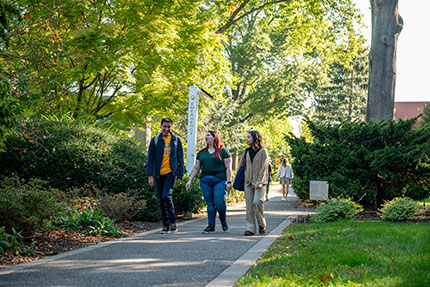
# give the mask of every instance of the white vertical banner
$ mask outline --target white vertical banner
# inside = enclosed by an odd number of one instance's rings
[[[197,134],[198,107],[198,97],[199,89],[195,86],[190,86],[189,89],[189,96],[188,119],[188,129],[187,146],[186,167],[186,171],[189,176],[194,166],[195,162],[195,153]]]

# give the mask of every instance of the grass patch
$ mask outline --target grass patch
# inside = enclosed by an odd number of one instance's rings
[[[256,265],[235,286],[430,286],[430,223],[403,223],[362,221],[354,220],[343,220],[338,222],[299,224],[291,226],[269,249]]]

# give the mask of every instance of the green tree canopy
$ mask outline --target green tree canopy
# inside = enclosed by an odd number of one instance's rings
[[[244,1],[241,6],[234,9],[226,24],[219,31],[227,33],[226,52],[231,65],[234,85],[232,89],[233,99],[240,107],[236,115],[237,122],[249,121],[253,124],[281,115],[285,117],[305,113],[304,103],[308,99],[312,98],[314,91],[326,81],[329,64],[335,62],[348,66],[356,58],[361,46],[353,23],[360,22],[360,18],[355,7],[351,1],[329,1],[331,2],[302,0],[300,1]]]
[[[366,110],[367,89],[368,75],[368,53],[364,48],[357,57],[351,64],[351,67],[346,67],[338,62],[331,64],[328,76],[328,82],[324,85],[314,91],[314,119],[318,121],[329,123],[337,123],[344,121],[365,120]]]
[[[2,59],[7,61],[9,74],[13,78],[17,96],[34,104],[33,110],[27,110],[28,114],[60,114],[69,113],[76,117],[84,116],[94,119],[110,119],[128,126],[134,123],[142,124],[145,116],[157,113],[168,113],[172,115],[184,113],[184,108],[187,97],[187,87],[192,84],[206,81],[209,89],[223,85],[223,76],[228,73],[226,62],[221,52],[220,37],[213,32],[216,22],[207,18],[208,11],[199,8],[204,2],[195,0],[179,1],[162,1],[118,0],[108,1],[64,0],[57,2],[42,1],[18,0],[22,21],[14,21],[15,29],[10,38],[11,47]]]

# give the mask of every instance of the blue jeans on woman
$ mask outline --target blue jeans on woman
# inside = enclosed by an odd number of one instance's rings
[[[221,179],[217,177],[209,175],[206,175],[200,178],[200,184],[203,196],[207,204],[208,222],[209,225],[215,225],[216,219],[216,214],[218,210],[220,220],[226,220],[226,194],[227,196],[226,187],[226,180]]]

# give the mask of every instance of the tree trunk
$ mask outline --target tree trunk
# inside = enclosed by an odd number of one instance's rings
[[[376,178],[376,188],[374,201],[374,206],[375,210],[377,210],[382,206],[386,191],[383,185],[383,180],[378,178],[377,180]]]
[[[369,74],[368,97],[366,121],[371,121],[378,122],[384,119],[392,119],[393,115],[396,72],[396,63],[397,41],[403,26],[403,21],[398,12],[398,0],[371,0],[372,28],[371,48],[369,58]]]
[[[237,171],[238,167],[239,157],[239,152],[235,150],[234,152],[233,150],[232,159],[232,171]]]

